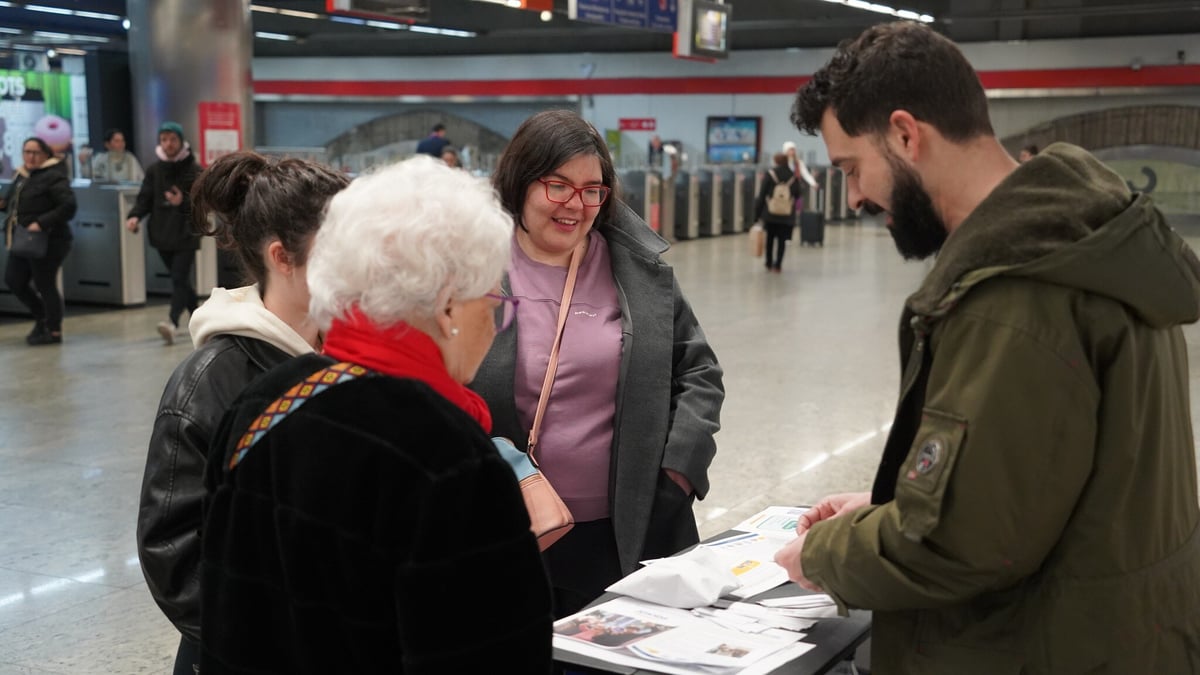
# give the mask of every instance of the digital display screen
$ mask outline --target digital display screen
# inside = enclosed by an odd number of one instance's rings
[[[714,117],[707,117],[706,140],[706,162],[712,164],[741,163],[758,163],[761,122],[761,117]]]

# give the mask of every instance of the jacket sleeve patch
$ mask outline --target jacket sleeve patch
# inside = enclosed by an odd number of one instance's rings
[[[939,524],[946,487],[955,462],[965,439],[967,426],[966,420],[947,413],[926,409],[923,414],[922,423],[897,479],[896,500],[901,520],[901,528],[906,538],[916,542],[928,535]]]

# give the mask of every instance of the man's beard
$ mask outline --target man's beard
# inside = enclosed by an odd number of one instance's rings
[[[935,210],[929,194],[924,190],[919,176],[910,168],[889,152],[888,160],[893,176],[893,189],[891,195],[891,225],[888,229],[901,256],[907,260],[922,260],[938,252],[948,235],[944,222]],[[876,215],[883,209],[868,201],[863,207],[869,214]]]

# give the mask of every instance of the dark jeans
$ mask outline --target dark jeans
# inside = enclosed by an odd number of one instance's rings
[[[173,671],[173,675],[194,675],[199,672],[199,667],[201,651],[198,643],[191,640],[185,636],[181,636],[181,640],[177,651],[177,655]]]
[[[169,318],[177,328],[182,314],[185,309],[191,314],[198,307],[198,296],[193,286],[192,275],[196,252],[192,250],[180,251],[168,251],[158,250],[160,257],[169,271],[172,282],[172,291]]]
[[[64,312],[63,298],[57,286],[57,275],[71,247],[71,240],[51,236],[46,255],[40,259],[31,259],[8,255],[4,282],[13,293],[31,312],[36,320],[45,322],[48,331],[56,333],[61,332]]]
[[[786,245],[792,234],[792,225],[767,223],[765,227],[766,231],[765,265],[769,268],[779,268],[783,259]]]
[[[543,556],[553,591],[555,618],[561,618],[576,612],[604,593],[604,589],[622,577],[611,519],[578,523],[561,539],[544,552]]]

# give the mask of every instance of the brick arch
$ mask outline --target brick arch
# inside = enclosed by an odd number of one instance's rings
[[[1200,107],[1175,105],[1143,105],[1108,109],[1067,116],[1046,122],[1002,139],[1002,143],[1015,157],[1022,147],[1033,143],[1041,148],[1058,141],[1072,143],[1090,151],[1113,147],[1134,146],[1157,146],[1200,150]]]

